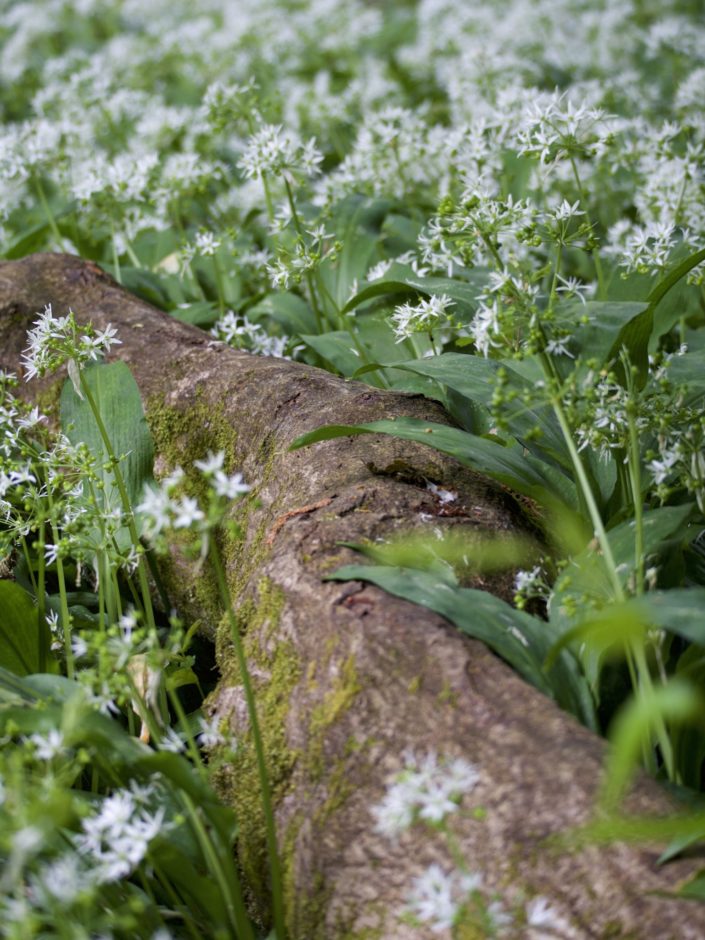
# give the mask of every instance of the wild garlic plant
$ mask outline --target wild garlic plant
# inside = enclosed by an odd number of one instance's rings
[[[433,861],[415,878],[409,890],[406,905],[398,913],[399,919],[411,928],[429,926],[432,932],[454,937],[464,935],[461,931],[473,931],[473,935],[489,938],[525,938],[529,940],[552,937],[569,940],[577,935],[568,917],[540,894],[529,900],[516,896],[505,898],[485,885],[482,872],[473,869],[464,855],[452,827],[458,815],[470,816],[478,828],[486,824],[486,813],[481,806],[469,807],[467,798],[482,781],[481,769],[464,758],[442,759],[432,750],[420,757],[408,751],[403,754],[404,767],[389,780],[383,799],[372,807],[376,832],[396,844],[411,827],[426,826],[431,840],[443,846],[449,861],[445,866]]]
[[[235,820],[209,787],[208,753],[217,748],[214,765],[230,760],[236,746],[219,715],[207,718],[198,706],[190,713],[181,689],[198,684],[192,636],[170,607],[151,552],[166,551],[170,538],[187,536],[199,567],[211,563],[232,628],[255,741],[269,843],[276,935],[285,937],[280,870],[266,765],[253,688],[214,534],[232,502],[251,490],[240,473],[226,473],[224,453],[209,453],[195,463],[205,485],[201,503],[184,490],[184,473],[179,467],[157,487],[151,479],[151,444],[134,379],[122,363],[105,364],[101,359],[119,340],[110,325],[101,331],[79,326],[72,311],[57,317],[48,306],[31,329],[21,365],[28,380],[67,365],[69,378],[61,399],[62,433],[53,439],[42,414],[16,397],[17,378],[3,374],[1,499],[3,550],[15,580],[0,581],[7,628],[0,641],[0,814],[3,818],[0,906],[9,937],[62,936],[227,937],[255,938],[255,929],[246,911],[233,851]],[[124,454],[117,449],[127,434],[133,446]]]
[[[385,5],[325,0],[138,4],[135,0],[42,1],[29,5],[0,0],[0,250],[10,258],[45,249],[71,251],[101,264],[130,288],[182,320],[212,331],[213,338],[258,354],[287,355],[376,385],[433,396],[445,405],[459,427],[452,429],[387,422],[374,427],[444,450],[518,494],[544,544],[528,556],[516,584],[521,611],[464,592],[465,551],[428,541],[434,572],[366,572],[389,588],[430,601],[451,585],[459,628],[477,632],[528,678],[591,726],[605,731],[631,687],[646,713],[676,678],[701,686],[699,613],[705,581],[702,400],[705,209],[703,91],[705,87],[705,33],[697,0],[499,0],[495,3],[431,0]],[[98,431],[89,452],[71,435],[49,444],[40,415],[8,400],[3,421],[9,421],[0,497],[9,507],[6,545],[18,552],[17,575],[37,598],[38,652],[43,668],[62,656],[79,681],[89,658],[106,663],[124,658],[124,643],[136,642],[134,674],[112,692],[104,664],[87,685],[97,701],[124,703],[146,697],[138,721],[158,741],[170,704],[149,691],[152,671],[179,671],[188,641],[167,643],[153,614],[142,515],[157,542],[192,525],[200,564],[212,554],[211,510],[180,489],[130,493],[130,512],[118,481],[131,441],[110,448]],[[701,786],[701,753],[692,732],[656,715],[645,733],[642,762],[678,781]],[[114,338],[85,332],[67,361],[77,389],[68,411],[92,413],[91,359]],[[215,503],[241,484],[204,454]],[[44,348],[44,327],[37,326],[36,353]],[[468,622],[467,604],[485,613]]]

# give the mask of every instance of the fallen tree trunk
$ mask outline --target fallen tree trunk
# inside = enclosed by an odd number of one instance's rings
[[[397,415],[444,421],[440,407],[424,399],[377,390],[303,365],[236,352],[130,296],[96,266],[68,256],[40,255],[0,265],[0,366],[15,371],[32,317],[49,302],[60,315],[70,306],[81,321],[117,326],[122,343],[115,355],[131,364],[156,443],[158,475],[224,447],[255,489],[237,511],[245,539],[224,544],[229,575],[256,682],[269,763],[274,783],[278,831],[285,869],[289,925],[294,939],[439,937],[398,920],[412,880],[433,860],[448,868],[450,861],[425,829],[414,828],[394,842],[375,830],[370,807],[382,798],[386,775],[400,768],[404,749],[466,757],[480,768],[477,801],[487,813],[483,823],[466,815],[453,820],[459,843],[472,869],[508,901],[541,894],[557,905],[573,925],[566,936],[692,938],[705,936],[705,907],[650,894],[671,889],[695,870],[692,860],[656,868],[657,850],[623,846],[559,851],[545,839],[589,820],[606,745],[524,682],[478,642],[467,640],[438,616],[365,584],[322,582],[322,576],[356,557],[339,543],[381,538],[407,527],[458,527],[469,534],[517,530],[527,525],[519,505],[501,489],[428,448],[381,436],[334,440],[303,451],[286,450],[295,436],[329,422],[352,424]],[[174,551],[168,573],[168,588],[184,615],[201,621],[216,643],[221,679],[210,706],[227,717],[241,743],[235,765],[220,774],[220,791],[241,813],[240,857],[256,902],[264,903],[264,830],[257,797],[255,763],[229,633],[210,582]],[[629,799],[632,812],[667,813],[673,805],[656,784],[642,778]],[[446,516],[428,481],[459,493],[454,516]],[[509,574],[476,584],[506,597],[512,592]],[[53,391],[45,385],[39,398],[46,405]]]

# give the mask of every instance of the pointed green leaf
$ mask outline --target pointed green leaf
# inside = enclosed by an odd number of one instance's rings
[[[37,609],[26,591],[13,581],[0,580],[0,666],[19,676],[25,676],[39,670],[39,629]]]
[[[577,497],[574,484],[567,476],[543,461],[523,452],[519,446],[506,446],[459,429],[409,418],[402,418],[395,420],[385,420],[352,426],[330,425],[301,436],[292,443],[291,449],[296,449],[313,443],[338,437],[371,433],[384,433],[430,446],[457,459],[464,464],[495,479],[513,489],[547,504],[564,503],[567,509],[577,510]]]
[[[92,394],[116,455],[121,458],[120,469],[130,501],[133,506],[141,500],[145,483],[152,480],[153,454],[152,439],[145,417],[138,387],[127,365],[121,361],[108,364],[97,364],[85,370],[84,377]],[[71,382],[67,380],[62,391],[60,410],[62,428],[72,443],[84,442],[96,458],[104,486],[99,496],[106,511],[122,506],[106,448],[88,401],[79,397]],[[129,537],[124,529],[119,535],[123,543]],[[86,485],[85,498],[91,496]]]
[[[396,567],[349,565],[338,570],[328,578],[335,580],[366,580],[395,595],[425,606],[448,619],[467,635],[482,641],[504,659],[526,679],[593,729],[598,726],[589,689],[572,654],[564,652],[555,663],[550,675],[546,673],[543,663],[553,639],[549,627],[545,622],[513,608],[505,602],[484,591],[457,587],[438,579],[435,573]]]

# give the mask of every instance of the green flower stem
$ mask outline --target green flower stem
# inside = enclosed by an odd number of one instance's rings
[[[444,836],[451,856],[456,869],[467,874],[468,870],[467,859],[460,842],[448,825],[447,819],[445,816],[442,821],[435,826],[429,825],[431,829],[437,828],[440,833]]]
[[[41,180],[36,175],[33,179],[35,190],[46,217],[57,247],[60,251],[64,251],[64,243],[54,215],[49,205]]]
[[[125,249],[128,256],[135,268],[139,268],[143,267],[143,266],[140,260],[137,256],[129,239],[125,236]]]
[[[272,903],[273,917],[277,940],[285,940],[286,934],[283,900],[283,882],[280,865],[270,785],[263,742],[257,714],[256,701],[239,628],[232,607],[232,599],[220,556],[215,540],[210,541],[210,555],[215,572],[219,590],[228,617],[251,725],[260,782],[262,807],[265,819],[272,891]]]
[[[226,307],[223,273],[216,252],[213,256],[213,264],[218,294],[218,298],[219,310],[221,317],[224,315]]]
[[[553,396],[552,405],[562,431],[580,487],[585,499],[596,536],[600,545],[609,576],[612,583],[616,600],[621,603],[627,599],[619,577],[607,534],[581,459],[574,442],[568,421],[561,402],[557,396]],[[653,691],[653,686],[651,676],[642,645],[635,643],[630,646],[627,655],[633,684],[637,693],[646,696]],[[673,779],[675,768],[673,757],[673,749],[663,720],[659,717],[656,732],[657,738],[669,779]],[[551,365],[546,354],[541,354],[545,369],[551,374]],[[645,763],[654,771],[652,754],[645,753]]]
[[[104,633],[106,629],[106,615],[105,606],[106,602],[103,577],[100,573],[103,564],[101,559],[102,553],[99,553],[98,558],[98,568],[99,572],[98,579],[98,604],[99,632]]]
[[[104,632],[106,628],[105,616],[106,614],[107,602],[105,591],[105,586],[107,579],[107,561],[104,550],[96,552],[98,583],[99,609],[99,627],[101,632]],[[100,504],[97,491],[92,477],[88,477],[87,484],[90,491],[90,496],[95,506],[99,506]],[[105,527],[103,518],[99,515],[99,524],[102,541],[105,542]]]
[[[585,213],[586,219],[592,231],[594,227],[590,214],[588,205],[589,203],[587,194],[582,184],[575,159],[571,154],[569,158],[580,197]],[[599,252],[599,248],[593,248],[591,252],[598,282],[598,299],[606,299],[606,287],[603,269]]]
[[[80,374],[81,387],[86,397],[97,424],[100,435],[112,464],[114,477],[120,496],[132,542],[139,554],[138,573],[143,604],[148,626],[154,627],[155,623],[150,591],[145,568],[143,551],[136,528],[134,516],[117,458],[114,452],[111,441],[88,383],[82,371]]]
[[[150,865],[154,868],[155,873],[166,894],[167,894],[172,905],[181,915],[186,929],[189,933],[193,940],[206,940],[197,928],[192,916],[188,910],[188,906],[179,896],[176,892],[168,876],[163,873],[157,860],[150,855],[149,858]]]
[[[61,625],[63,629],[67,676],[70,680],[74,678],[74,659],[71,641],[71,628],[72,618],[68,606],[66,583],[63,561],[60,552],[57,552],[56,563],[59,592],[61,619]],[[46,490],[50,516],[54,517],[54,503],[51,492],[51,486],[47,485]],[[52,522],[52,536],[57,544],[60,540],[59,528]]]
[[[36,596],[38,592],[38,588],[30,558],[29,550],[25,535],[20,535],[20,543],[28,574],[32,588]]]
[[[48,637],[49,632],[46,620],[45,595],[45,554],[44,523],[40,522],[38,530],[38,568],[37,591],[36,595],[37,601],[38,633],[38,660],[39,672],[46,672],[49,650]]]
[[[62,625],[64,633],[64,649],[66,661],[66,668],[67,676],[71,681],[74,677],[74,660],[71,639],[71,623],[72,619],[68,607],[66,585],[62,558],[57,554],[56,564],[57,566],[57,575],[59,586],[60,604]]]
[[[262,173],[260,178],[262,180],[266,204],[267,214],[270,225],[274,223],[275,216],[273,202],[268,180],[267,179],[266,174]]]
[[[635,593],[639,595],[643,594],[645,577],[643,505],[641,478],[640,451],[637,429],[633,407],[630,402],[626,408],[630,443],[628,459],[634,511],[635,555]]]
[[[195,767],[205,776],[207,772],[202,760],[199,749],[190,730],[186,714],[176,691],[171,685],[167,679],[166,683],[167,687],[167,694],[181,726],[186,736],[188,752]]]
[[[305,276],[309,292],[312,307],[316,320],[318,330],[319,334],[323,332],[323,320],[316,293],[313,277],[311,271],[306,271]],[[292,212],[292,219],[296,231],[302,243],[305,243],[303,230],[296,206],[291,186],[288,179],[284,177],[288,201]]]
[[[612,583],[616,600],[622,603],[625,599],[625,594],[617,572],[617,568],[607,533],[581,458],[575,444],[567,417],[560,398],[554,394],[551,400],[552,407],[560,426],[573,466],[580,490],[585,501],[595,534],[599,542],[607,569],[608,575]],[[552,372],[551,364],[548,356],[542,352],[541,357],[542,363],[550,376]]]
[[[246,912],[241,889],[237,875],[233,866],[228,879],[218,852],[200,816],[199,811],[187,794],[181,791],[180,797],[209,868],[217,883],[226,905],[231,926],[238,940],[255,940],[254,932]]]
[[[558,296],[557,291],[558,283],[558,279],[562,261],[562,253],[563,245],[559,244],[557,248],[554,270],[552,280],[548,305],[550,313],[552,313]]]
[[[111,239],[112,255],[116,281],[120,284],[122,284],[122,279],[119,259],[116,242],[116,234],[114,226],[111,220],[111,229],[112,235]]]

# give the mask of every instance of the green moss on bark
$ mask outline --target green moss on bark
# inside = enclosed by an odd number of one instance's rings
[[[358,678],[354,655],[350,654],[342,664],[330,688],[324,695],[320,703],[312,709],[308,729],[309,735],[306,758],[311,775],[314,780],[321,780],[324,770],[323,748],[326,729],[338,721],[349,708],[362,687]],[[333,778],[334,770],[329,779]]]

